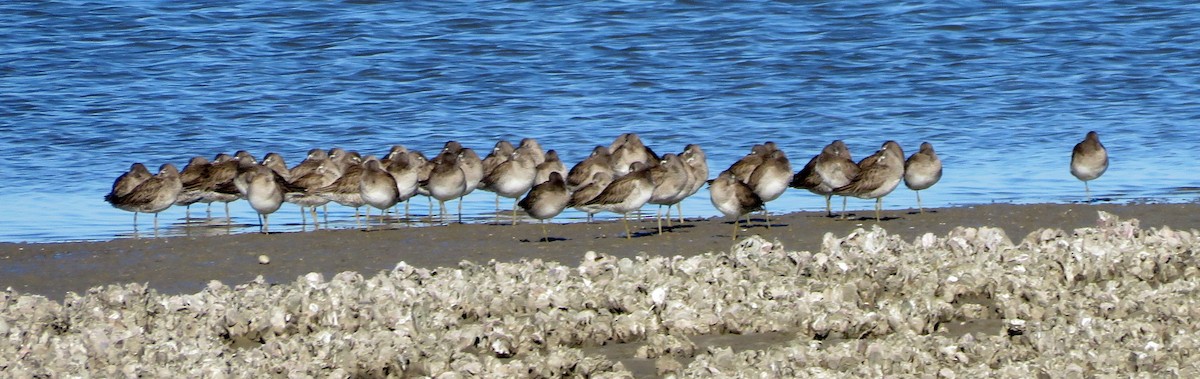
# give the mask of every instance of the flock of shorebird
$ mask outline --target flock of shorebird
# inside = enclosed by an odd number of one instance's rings
[[[157,175],[151,174],[143,163],[136,163],[115,181],[105,200],[120,209],[133,212],[136,229],[137,213],[154,213],[156,231],[158,213],[174,205],[190,206],[195,203],[225,203],[227,223],[229,219],[228,203],[244,198],[261,217],[260,231],[269,232],[268,217],[286,201],[299,205],[304,218],[308,207],[316,226],[316,208],[331,201],[354,208],[357,223],[360,208],[365,207],[368,228],[371,208],[379,209],[381,220],[388,210],[404,201],[406,218],[409,199],[420,194],[432,198],[440,203],[439,219],[445,222],[446,202],[458,198],[458,222],[462,216],[462,197],[476,189],[495,193],[498,219],[500,197],[513,199],[513,224],[520,206],[529,216],[542,221],[544,240],[549,240],[543,223],[571,207],[587,213],[589,219],[601,210],[621,214],[628,238],[632,235],[626,216],[648,204],[658,204],[658,233],[662,233],[662,206],[667,205],[666,220],[671,224],[670,207],[676,205],[683,223],[681,201],[693,195],[708,182],[712,204],[723,214],[733,218],[735,240],[740,217],[759,210],[790,188],[806,189],[825,198],[827,215],[832,216],[831,197],[835,195],[875,199],[875,215],[878,222],[883,199],[903,182],[917,193],[919,211],[923,212],[919,192],[940,181],[943,165],[929,142],[921,143],[920,150],[906,159],[899,143],[887,140],[877,152],[855,163],[846,144],[839,140],[830,143],[795,174],[786,155],[773,141],[753,146],[750,153],[710,180],[705,152],[697,145],[687,145],[681,153],[655,154],[635,133],[621,134],[610,146],[596,146],[589,156],[568,170],[553,149],[545,152],[535,139],[525,138],[516,147],[506,141],[498,142],[487,157],[482,159],[471,149],[450,140],[432,160],[421,153],[395,145],[382,159],[340,149],[312,149],[301,163],[289,168],[278,153],[270,153],[260,162],[243,150],[234,155],[218,154],[212,161],[200,156],[192,158],[182,172],[170,163],[162,165]],[[1107,153],[1094,131],[1072,150],[1071,173],[1085,182],[1098,178],[1108,167]],[[841,215],[845,218],[845,199]]]

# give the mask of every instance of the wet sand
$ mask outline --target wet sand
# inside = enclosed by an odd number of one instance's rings
[[[356,271],[368,275],[393,268],[400,261],[419,267],[452,267],[465,260],[477,262],[540,259],[574,266],[588,250],[621,257],[640,255],[689,256],[714,251],[727,251],[732,243],[729,219],[691,219],[681,225],[677,223],[662,235],[657,235],[653,215],[631,223],[635,237],[626,240],[620,221],[547,225],[551,242],[543,242],[539,224],[501,225],[466,224],[426,227],[403,227],[387,230],[321,230],[316,232],[129,239],[107,241],[38,244],[0,243],[0,287],[61,300],[68,291],[83,293],[92,287],[120,283],[145,283],[162,294],[198,293],[212,279],[231,285],[248,282],[261,274],[268,283],[288,282],[311,271],[331,276],[342,271]],[[1108,211],[1124,219],[1139,218],[1144,229],[1166,225],[1181,230],[1200,228],[1200,204],[1047,204],[1025,205],[991,204],[925,210],[925,214],[915,214],[915,210],[885,210],[881,227],[909,241],[928,232],[941,237],[956,226],[1002,228],[1015,243],[1039,228],[1058,228],[1066,230],[1095,225],[1098,210]],[[841,237],[860,227],[869,229],[875,222],[872,211],[857,211],[847,220],[825,217],[824,212],[803,212],[772,216],[769,230],[760,214],[755,216],[751,225],[739,232],[739,238],[755,234],[782,242],[786,249],[817,251],[825,232]],[[270,256],[270,264],[258,264],[259,255]]]
[[[330,278],[342,271],[356,271],[365,275],[394,268],[401,260],[417,267],[455,267],[462,261],[519,261],[523,259],[540,259],[575,266],[589,250],[619,257],[643,255],[686,256],[730,249],[732,225],[725,219],[689,220],[658,236],[652,216],[633,223],[635,238],[625,239],[620,221],[612,222],[547,225],[552,242],[543,242],[539,224],[503,225],[472,224],[375,230],[333,230],[302,233],[250,234],[220,236],[125,239],[102,242],[36,244],[0,243],[0,286],[60,301],[68,291],[82,293],[93,287],[121,283],[145,283],[158,292],[167,294],[196,293],[214,279],[230,285],[248,282],[260,275],[269,283],[288,283],[309,272],[319,272]],[[1016,244],[1028,234],[1042,228],[1072,229],[1097,225],[1097,211],[1111,212],[1122,219],[1137,218],[1143,230],[1166,225],[1179,231],[1200,227],[1200,204],[1186,204],[1053,204],[1019,205],[995,204],[933,209],[919,215],[911,210],[889,210],[880,225],[890,233],[910,241],[928,232],[941,237],[957,226],[1002,228]],[[869,212],[856,212],[847,221],[812,212],[772,215],[769,230],[761,216],[755,217],[751,226],[740,231],[739,238],[756,234],[782,243],[787,250],[817,251],[826,232],[841,238],[856,229],[877,224]],[[782,346],[798,336],[787,331],[761,334],[717,334],[691,336],[699,352],[710,346],[727,346],[736,351]],[[584,346],[586,355],[601,354],[621,363],[636,377],[656,376],[655,359],[635,358],[635,352],[645,342]],[[953,337],[968,333],[999,334],[1004,324],[997,314],[983,319],[945,325],[936,333]],[[270,264],[259,264],[258,256],[269,255]],[[990,300],[980,299],[982,305],[991,308]],[[691,358],[679,360],[686,367]]]

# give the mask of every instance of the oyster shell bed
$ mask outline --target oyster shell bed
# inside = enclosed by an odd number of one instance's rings
[[[790,251],[756,236],[735,244],[730,251],[696,256],[617,258],[589,251],[577,267],[536,260],[507,263],[461,263],[458,267],[427,269],[402,264],[370,277],[346,271],[327,280],[315,272],[283,284],[268,284],[261,279],[232,287],[215,281],[198,294],[162,295],[140,284],[91,288],[85,295],[70,293],[62,303],[9,290],[0,294],[0,376],[22,377],[71,375],[181,377],[370,377],[375,376],[486,377],[633,376],[620,361],[582,349],[603,344],[639,343],[635,357],[653,360],[659,375],[686,377],[776,377],[780,376],[1079,377],[1100,374],[1200,377],[1200,311],[1196,252],[1198,232],[1140,228],[1137,222],[1101,212],[1097,227],[1067,231],[1043,228],[1014,245],[1001,229],[958,227],[942,238],[927,234],[908,243],[878,227],[838,238],[826,233],[820,252]],[[736,351],[733,347],[698,347],[691,339],[699,335],[780,332],[795,334],[791,342],[761,350]],[[952,332],[973,325],[979,330]]]

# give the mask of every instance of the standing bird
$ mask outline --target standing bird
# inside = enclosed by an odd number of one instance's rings
[[[502,140],[497,142],[490,153],[482,160],[482,164],[485,177],[498,166],[509,159],[516,148],[509,142],[505,140]]]
[[[236,186],[250,205],[261,216],[260,233],[269,234],[269,215],[279,209],[285,198],[285,194],[290,187],[286,180],[269,167],[259,164],[241,173],[235,178]]]
[[[279,153],[271,152],[265,155],[261,163],[262,165],[267,167],[287,181],[292,180],[291,172],[288,168],[284,159]]]
[[[409,219],[409,210],[408,201],[418,193],[420,176],[422,170],[426,162],[424,155],[417,152],[410,152],[405,154],[399,154],[389,161],[386,169],[392,176],[395,181],[397,189],[398,202],[405,202],[405,219]]]
[[[763,209],[764,202],[755,194],[751,188],[742,181],[736,178],[731,171],[726,170],[713,180],[709,187],[711,203],[725,216],[734,218],[732,239],[736,240],[741,216],[757,210]]]
[[[469,191],[466,175],[460,163],[460,154],[444,151],[436,158],[430,162],[431,168],[426,179],[420,184],[428,190],[429,196],[439,201],[439,218],[444,224],[446,211],[445,202],[465,195]],[[458,219],[461,224],[461,211]]]
[[[499,197],[512,198],[514,202],[512,213],[512,224],[515,225],[517,220],[517,200],[534,186],[537,172],[536,151],[529,149],[517,148],[508,161],[502,163],[498,166],[486,177],[481,181],[482,189],[496,193],[497,223],[499,219]]]
[[[598,209],[621,214],[626,231],[626,239],[632,239],[628,221],[628,214],[633,211],[640,210],[651,198],[655,184],[651,178],[648,166],[640,162],[635,162],[631,166],[627,175],[617,178],[594,198],[582,204],[584,206],[594,206]]]
[[[876,199],[875,210],[877,222],[881,220],[882,198],[893,191],[903,179],[904,173],[904,157],[902,149],[898,143],[889,140],[875,153],[859,162],[859,173],[849,184],[835,189],[835,193],[847,195],[865,199]]]
[[[544,161],[536,166],[536,173],[534,183],[539,184],[548,180],[551,173],[557,172],[562,176],[568,175],[564,164],[559,157],[557,151],[552,149],[546,151]]]
[[[597,205],[584,205],[589,201],[597,197],[608,185],[612,183],[613,178],[611,173],[607,171],[598,171],[593,176],[591,180],[584,183],[576,190],[571,193],[571,198],[568,206],[587,213],[587,223],[593,222],[593,216],[601,210]]]
[[[355,208],[355,216],[356,227],[360,222],[360,208],[365,204],[359,187],[363,171],[363,165],[358,156],[350,153],[340,153],[337,155],[331,154],[329,166],[335,168],[344,164],[341,175],[329,185],[321,187],[308,189],[306,193],[323,197],[344,206]]]
[[[285,195],[285,201],[296,204],[301,208],[302,226],[306,225],[306,207],[310,210],[315,229],[319,228],[316,207],[321,206],[326,206],[331,199],[315,194],[312,190],[328,186],[334,183],[338,178],[337,174],[334,169],[328,167],[334,163],[323,160],[311,170],[306,170],[304,175],[292,178],[291,186],[305,189],[300,192],[290,192]],[[323,154],[324,150],[317,150]],[[327,222],[327,211],[326,213],[326,224]]]
[[[189,160],[189,162],[183,169],[180,174],[180,179],[185,187],[202,177],[206,172],[211,164],[207,159],[201,156],[195,156]],[[182,191],[176,200],[175,205],[180,205],[185,206],[185,220],[190,221],[190,206],[200,201],[204,198],[199,191]]]
[[[601,172],[607,172],[611,178],[613,172],[610,163],[610,154],[608,148],[597,144],[589,156],[572,167],[567,175],[566,182],[570,190],[575,191],[592,181],[596,173]]]
[[[359,190],[364,203],[369,206],[366,211],[367,230],[371,228],[369,216],[371,206],[380,210],[380,223],[385,223],[386,210],[397,204],[399,200],[399,190],[394,176],[382,166],[381,161],[371,158],[364,163],[364,168],[359,183]],[[407,157],[406,153],[402,155]]]
[[[831,208],[831,199],[834,193],[834,189],[848,184],[858,174],[858,167],[851,158],[849,150],[843,141],[837,139],[824,147],[821,153],[815,156],[807,163],[803,169],[796,173],[791,184],[791,188],[806,189],[815,194],[823,196],[826,201],[827,216],[833,216]],[[843,212],[845,211],[845,201],[844,199]]]
[[[706,153],[697,144],[688,144],[679,156],[684,163],[688,172],[688,189],[683,197],[686,198],[695,194],[705,185],[708,180],[709,170],[706,157]],[[678,211],[680,223],[684,222],[681,202],[676,203]]]
[[[447,141],[442,152],[449,152],[457,155],[457,163],[464,174],[466,188],[464,193],[458,197],[458,222],[462,223],[462,207],[463,197],[472,192],[479,186],[485,174],[482,160],[473,149],[463,147],[458,141]]]
[[[1087,182],[1098,178],[1108,169],[1108,157],[1106,149],[1100,140],[1096,131],[1089,131],[1084,140],[1074,146],[1072,154],[1070,169],[1071,174],[1085,183],[1085,194],[1091,202],[1090,189]]]
[[[203,175],[185,184],[183,190],[188,192],[197,191],[202,198],[198,201],[210,204],[214,202],[221,202],[225,204],[226,224],[231,221],[229,209],[229,203],[239,199],[240,195],[233,183],[237,175],[257,163],[255,159],[247,152],[243,150],[237,152],[232,158],[226,154],[218,154]]]
[[[110,193],[106,194],[104,199],[116,208],[128,211],[134,212],[134,225],[136,231],[137,219],[137,211],[132,207],[121,203],[120,199],[132,192],[142,183],[155,176],[141,163],[133,163],[128,171],[119,176],[113,183]]]
[[[545,220],[559,215],[567,206],[570,200],[570,195],[566,189],[566,185],[561,173],[557,172],[551,172],[548,180],[533,187],[529,192],[518,204],[528,215],[540,221],[544,236],[543,241],[550,242],[545,226]]]
[[[659,157],[649,148],[645,146],[643,142],[636,133],[626,133],[621,135],[610,145],[609,150],[611,155],[610,160],[610,165],[614,172],[614,176],[619,177],[627,174],[631,172],[631,165],[636,162],[642,163],[648,166],[655,162],[659,161]]]
[[[690,189],[688,185],[688,171],[683,162],[674,153],[668,153],[663,155],[660,162],[656,165],[649,168],[651,179],[655,184],[649,203],[659,205],[656,217],[658,233],[662,235],[662,206],[666,204],[668,226],[670,226],[670,208],[681,201],[688,195],[686,191]]]
[[[923,214],[923,207],[921,203],[920,191],[929,188],[938,182],[942,175],[942,162],[934,150],[933,146],[928,142],[923,142],[920,146],[919,151],[911,155],[906,161],[904,167],[904,182],[907,187],[915,191],[918,203],[919,212]]]
[[[792,180],[793,174],[789,161],[784,152],[776,148],[774,142],[767,142],[765,145],[768,151],[762,162],[757,166],[745,182],[763,202],[763,210],[768,230],[770,226],[769,212],[766,208],[765,204],[778,198],[785,192]]]
[[[329,158],[327,152],[321,149],[315,148],[310,150],[303,161],[289,169],[289,176],[294,180],[310,173],[314,171]]]
[[[172,164],[168,163],[161,166],[158,174],[146,179],[121,196],[114,192],[106,196],[105,200],[117,208],[135,213],[134,226],[136,231],[137,213],[154,213],[154,228],[157,235],[158,227],[158,213],[172,206],[182,190],[182,184],[179,177],[179,170]],[[120,177],[114,187],[121,182]],[[131,171],[137,169],[131,167]]]

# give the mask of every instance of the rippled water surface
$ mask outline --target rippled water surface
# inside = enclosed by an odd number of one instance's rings
[[[1200,128],[1200,3],[1188,1],[1042,2],[841,1],[831,2],[523,2],[336,2],[4,1],[0,9],[0,145],[6,157],[0,171],[0,241],[107,240],[132,233],[132,214],[111,207],[101,199],[115,178],[133,162],[185,164],[190,157],[245,149],[260,157],[274,150],[295,165],[309,148],[338,146],[378,155],[395,143],[429,152],[454,139],[485,154],[497,140],[534,137],[572,164],[623,132],[638,132],[658,153],[678,151],[691,142],[706,148],[715,175],[762,140],[777,141],[798,169],[832,139],[845,139],[857,158],[872,153],[884,140],[895,139],[910,153],[923,141],[933,142],[946,164],[944,180],[921,195],[927,206],[943,206],[998,202],[1069,202],[1083,199],[1083,185],[1066,170],[1071,148],[1088,130],[1098,130],[1113,159],[1108,173],[1091,184],[1093,195],[1112,201],[1195,201]],[[233,203],[234,227],[184,228],[184,208],[173,208],[159,215],[165,234],[256,231],[256,216],[244,202]],[[768,206],[775,212],[821,209],[824,199],[796,189]],[[492,218],[493,195],[476,191],[463,204],[472,220]],[[297,207],[286,204],[272,220],[273,230],[300,230]],[[688,216],[717,216],[704,190],[683,204]],[[902,187],[884,200],[887,209],[915,207],[914,193]],[[331,222],[353,228],[352,210],[333,205]],[[150,215],[140,216],[140,233],[151,231]],[[871,209],[870,200],[850,200],[853,209]],[[416,199],[414,211],[426,213],[424,199]],[[566,212],[561,220],[579,220],[580,212]]]

